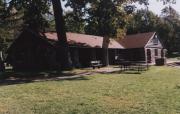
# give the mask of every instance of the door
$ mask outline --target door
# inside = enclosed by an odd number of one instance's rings
[[[147,62],[149,63],[153,62],[151,60],[151,50],[149,49],[147,49]]]

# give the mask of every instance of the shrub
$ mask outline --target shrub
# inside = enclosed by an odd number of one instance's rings
[[[156,65],[159,66],[163,66],[165,63],[165,59],[163,58],[159,58],[155,60]]]

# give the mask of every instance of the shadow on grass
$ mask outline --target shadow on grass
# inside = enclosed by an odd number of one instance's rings
[[[142,74],[142,71],[134,71],[128,70],[124,71],[120,70],[119,71],[115,71],[108,74],[139,74],[137,75]],[[103,73],[102,72],[102,74],[103,74]]]
[[[176,67],[180,67],[180,62],[172,62],[174,63],[170,63],[166,64],[167,66]]]
[[[138,75],[143,73],[149,69],[144,68],[140,70],[136,69],[138,68],[132,68],[134,69],[130,68],[129,68],[127,69],[121,69],[109,72],[104,71],[98,72],[96,73],[105,74],[138,74]],[[119,67],[112,67],[115,68],[121,68]]]
[[[139,71],[136,69],[132,69],[124,70],[120,69],[111,72],[107,71],[95,72],[97,71],[85,71],[87,70],[78,73],[73,71],[62,71],[64,72],[53,71],[35,72],[14,72],[10,70],[11,71],[6,71],[6,72],[0,75],[0,86],[10,85],[21,84],[37,82],[52,81],[62,81],[66,80],[71,81],[90,80],[86,76],[92,75],[96,73],[99,74],[131,74],[135,74],[139,75],[143,73],[144,71],[145,70]]]
[[[178,52],[174,53],[166,56],[168,57],[166,58],[179,58],[180,57],[180,53]]]
[[[0,78],[0,86],[12,85],[19,84],[32,83],[36,82],[53,81],[63,81],[65,80],[72,81],[89,80],[85,75],[91,75],[86,72],[79,73],[69,72],[58,72],[54,71],[40,72],[19,72],[7,71],[9,72],[1,73]]]

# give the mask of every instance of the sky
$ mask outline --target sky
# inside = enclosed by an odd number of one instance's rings
[[[159,0],[149,0],[149,10],[153,11],[155,14],[160,15],[161,11],[166,5],[163,5],[163,2],[156,2]],[[171,4],[171,5],[176,11],[180,13],[180,0],[176,0],[176,4]],[[66,3],[62,2],[63,8],[64,9],[66,10],[64,11],[71,10],[69,8],[65,8],[64,5]],[[135,6],[139,9],[143,8],[143,6],[141,5],[137,5]]]
[[[157,2],[157,0],[149,0],[149,10],[153,11],[155,14],[160,15],[161,11],[166,5],[162,5],[164,4],[161,2]],[[171,4],[171,5],[176,11],[180,13],[180,0],[176,0],[176,4]],[[141,8],[141,6],[137,5],[137,8]]]

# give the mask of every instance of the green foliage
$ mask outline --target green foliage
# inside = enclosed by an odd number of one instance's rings
[[[127,5],[125,11],[124,8],[123,3],[128,2],[140,1],[138,2],[142,4],[147,4],[148,2],[149,1],[129,0],[99,0],[95,1],[89,0],[84,0],[83,2],[78,0],[67,0],[66,6],[69,7],[71,7],[73,10],[65,14],[66,26],[67,30],[73,32],[78,32],[82,33],[84,32],[88,34],[98,35],[103,36],[115,37],[119,37],[119,35],[124,34],[122,31],[126,31],[125,27],[127,23],[128,14],[132,13],[134,11],[134,7],[129,5]]]
[[[8,13],[6,9],[6,3],[4,1],[0,0],[0,51],[5,51],[6,50],[8,46],[8,42],[7,41],[11,35],[12,35],[10,31],[9,27],[8,23],[9,25],[7,18],[6,18]]]
[[[165,7],[162,11],[161,17],[159,17],[153,13],[149,11],[143,10],[139,10],[133,14],[131,18],[130,17],[127,26],[127,34],[131,34],[147,32],[152,32],[156,31],[160,37],[164,44],[166,49],[168,49],[168,53],[170,54],[174,51],[179,51],[180,47],[179,45],[180,43],[180,35],[179,31],[180,29],[180,25],[179,14],[171,7]]]
[[[73,10],[69,12],[65,12],[65,18],[67,31],[74,32],[84,33],[103,36],[116,37],[121,37],[125,35],[126,29],[128,33],[145,32],[157,30],[157,26],[160,20],[159,18],[150,12],[142,11],[138,11],[131,20],[133,22],[128,22],[130,16],[133,10],[134,11],[132,7],[128,5],[129,3],[137,1],[141,4],[148,5],[148,0],[92,0],[62,0],[67,2],[66,5],[67,7],[71,7]],[[3,26],[3,29],[5,32],[10,31],[12,37],[17,36],[18,31],[25,26],[31,27],[37,29],[44,30],[47,26],[51,31],[55,25],[54,21],[49,21],[47,17],[51,4],[51,0],[8,0],[9,4],[6,6],[8,10],[7,22],[11,24],[6,24],[10,30],[5,30]],[[174,3],[174,0],[159,0],[164,2],[165,4],[170,3]],[[148,20],[143,20],[142,18],[145,12],[148,16]],[[124,10],[124,3],[127,3],[127,8],[129,9]],[[179,30],[179,26],[177,26],[175,30]],[[4,36],[9,34],[9,33],[5,33]],[[63,29],[65,27],[57,27]],[[1,0],[0,4],[4,3]],[[172,22],[177,21],[177,18]],[[1,5],[0,9],[3,7]],[[57,6],[60,7],[62,6]],[[160,26],[158,29],[159,30]],[[174,27],[177,23],[173,27]]]
[[[180,43],[180,36],[179,32],[180,28],[180,24],[179,15],[177,11],[170,6],[169,7],[165,7],[162,11],[161,17],[162,15],[163,22],[158,24],[158,29],[159,27],[158,31],[161,37],[163,37],[165,40],[166,38],[165,43],[170,54],[174,51],[179,51],[180,47],[179,45]]]
[[[93,34],[103,36],[115,37],[117,34],[117,29],[122,28],[124,27],[126,23],[124,19],[125,19],[125,11],[124,13],[120,4],[118,7],[117,7],[113,1],[109,0],[102,0],[98,1],[95,1],[91,3],[91,6],[88,10],[88,14],[89,14],[87,23],[88,23],[85,30],[86,30],[86,33],[91,34]]]
[[[24,22],[23,21],[23,25],[36,29],[44,29],[44,27],[47,27],[48,23],[47,19],[45,18],[48,13],[49,13],[49,9],[51,4],[49,0],[11,0],[9,4],[9,9],[15,8],[17,11],[17,13],[22,12],[23,14],[22,18]]]
[[[84,33],[85,22],[85,18],[87,13],[86,11],[86,7],[88,3],[88,0],[66,0],[66,2],[67,2],[65,6],[68,7],[70,7],[74,10],[65,12],[65,17],[64,15],[66,26],[66,28],[68,32],[71,32]]]
[[[0,31],[1,33],[5,31],[3,30],[5,27],[5,21],[6,23],[5,18],[5,8],[4,4],[2,0],[0,0]],[[1,39],[3,37],[1,36],[0,36]],[[0,35],[1,35],[1,34],[0,33]]]
[[[83,33],[84,33],[85,21],[82,17],[81,15],[80,17],[75,14],[74,11],[72,12],[66,12],[65,17],[64,15],[66,26],[66,31],[70,32]]]
[[[153,13],[154,12],[143,10],[138,10],[137,12],[133,13],[134,14],[130,17],[132,18],[129,18],[127,26],[127,34],[141,33],[146,32],[153,32],[155,31],[158,24],[160,20],[160,18]]]

